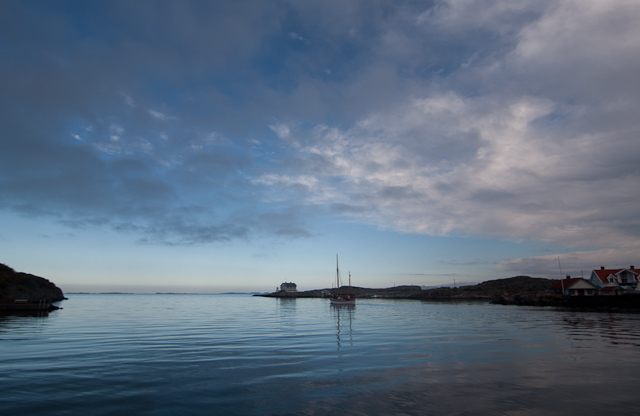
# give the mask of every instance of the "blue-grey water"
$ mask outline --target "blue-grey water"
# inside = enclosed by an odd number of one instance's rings
[[[0,414],[47,415],[102,415],[125,414],[156,415],[307,415],[340,414],[373,415],[502,414],[506,415],[633,414],[640,413],[640,315],[470,303],[433,303],[362,298],[354,308],[333,307],[324,299],[285,300],[238,295],[107,295],[73,294],[47,317],[0,317]]]

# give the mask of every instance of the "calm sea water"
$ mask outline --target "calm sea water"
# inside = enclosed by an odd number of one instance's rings
[[[425,303],[416,301],[360,300],[354,308],[335,307],[322,299],[285,300],[238,295],[73,295],[47,317],[0,317],[0,414],[49,415],[106,415],[119,414],[166,415],[313,415],[317,414],[396,415],[456,414],[563,415],[639,414],[640,410],[640,314],[598,313],[474,303]]]

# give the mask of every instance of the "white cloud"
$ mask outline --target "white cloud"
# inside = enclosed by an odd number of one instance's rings
[[[53,102],[36,93],[31,97],[16,87],[5,101],[23,105],[4,117],[23,124],[22,137],[32,137],[32,127],[40,126],[42,145],[59,136],[52,130],[68,122],[95,125],[95,132],[71,131],[88,146],[150,166],[161,162],[167,170],[149,169],[147,174],[190,186],[192,194],[217,195],[213,184],[224,183],[229,202],[254,206],[255,189],[246,190],[247,178],[273,166],[273,171],[249,183],[264,188],[270,201],[286,201],[293,210],[299,203],[327,205],[364,221],[402,231],[435,234],[467,234],[601,249],[635,244],[639,234],[636,196],[640,191],[639,97],[640,49],[640,2],[628,0],[452,0],[426,4],[395,2],[333,6],[325,2],[292,5],[288,13],[269,5],[272,14],[262,15],[259,8],[228,10],[233,18],[220,14],[205,20],[185,32],[170,20],[164,33],[177,34],[173,48],[147,30],[158,27],[152,15],[123,16],[122,24],[136,34],[139,48],[112,48],[108,45],[131,44],[117,32],[96,32],[116,42],[98,42],[100,50],[85,56],[81,49],[65,51],[83,76],[61,75],[55,66],[30,67],[32,59],[25,59],[22,67],[38,75],[29,79],[66,91]],[[40,55],[43,43],[35,31],[31,46],[19,50]],[[101,163],[86,163],[85,154],[76,153],[76,169],[99,168]],[[258,136],[266,120],[276,120],[268,126],[281,141]],[[63,113],[68,120],[48,125],[39,122]],[[148,76],[152,69],[159,88],[151,91]],[[286,36],[283,48],[262,48]],[[246,152],[245,144],[260,146],[260,152]],[[204,188],[194,179],[198,177],[211,179]],[[282,28],[304,28],[304,32],[282,32]],[[77,186],[77,195],[85,195],[84,181]],[[19,119],[31,111],[35,111],[30,122]],[[136,204],[111,198],[127,208]],[[314,39],[303,48],[294,43]],[[16,139],[15,154],[24,151]],[[219,33],[235,33],[225,37],[213,36]],[[100,57],[116,57],[104,63]]]
[[[558,106],[549,100],[533,97],[523,97],[504,103],[493,96],[463,98],[450,92],[445,94],[413,101],[393,114],[379,114],[363,120],[347,131],[322,126],[316,129],[317,143],[301,150],[309,155],[318,154],[331,161],[334,174],[342,179],[332,192],[322,191],[325,197],[339,196],[333,203],[366,204],[373,208],[366,214],[371,221],[371,212],[378,212],[374,220],[377,224],[407,232],[417,232],[437,235],[444,234],[488,235],[515,240],[535,240],[569,246],[614,246],[620,243],[637,241],[637,237],[626,233],[617,221],[628,222],[633,219],[624,200],[616,200],[616,195],[624,195],[626,189],[639,189],[639,177],[614,178],[609,181],[590,177],[587,161],[596,159],[603,136],[554,132],[540,121],[553,113]]]
[[[124,98],[126,104],[130,107],[135,107],[135,102],[131,96],[127,94],[122,93],[122,95]]]
[[[636,53],[640,35],[640,4],[628,1],[600,2],[490,2],[450,1],[442,8],[427,12],[417,20],[422,24],[438,24],[450,31],[467,30],[470,25],[493,32],[508,33],[517,41],[510,52],[485,62],[475,59],[463,67],[465,86],[472,81],[478,94],[464,95],[453,77],[417,97],[415,92],[392,110],[375,112],[344,130],[322,124],[310,132],[316,142],[300,149],[306,156],[319,155],[331,163],[331,172],[339,178],[332,192],[322,191],[325,197],[337,196],[333,203],[368,204],[367,220],[402,231],[435,234],[461,234],[536,241],[575,247],[622,247],[639,242],[635,206],[628,196],[640,193],[640,176],[634,160],[640,158],[637,121],[638,97],[635,79],[640,68],[640,56]],[[611,78],[612,73],[629,83],[621,98],[615,95],[626,85]],[[526,24],[516,25],[526,13],[540,15]],[[398,36],[387,36],[382,41],[391,44]],[[281,138],[290,132],[279,128]]]
[[[269,174],[260,177],[254,182],[270,186],[288,186],[297,185],[312,186],[318,183],[317,179],[309,175],[305,175],[293,177],[286,175]]]
[[[640,65],[640,27],[637,23],[640,19],[640,2],[625,0],[602,1],[596,0],[567,0],[552,3],[541,18],[524,27],[519,34],[517,47],[512,56],[513,68],[528,79],[531,84],[543,88],[548,94],[571,100],[578,98],[592,102],[632,97],[636,101],[640,88],[637,82],[637,69]]]
[[[164,120],[168,117],[166,115],[160,112],[153,110],[149,109],[148,111],[150,115],[159,120]]]
[[[606,1],[594,0],[567,0],[552,3],[545,14],[538,20],[523,29],[520,34],[520,40],[516,52],[523,58],[529,60],[542,60],[547,64],[554,65],[563,64],[549,60],[562,56],[570,62],[574,59],[599,66],[604,63],[599,60],[607,56],[618,59],[628,54],[629,51],[640,46],[640,38],[628,35],[640,32],[636,23],[640,17],[640,7],[637,1],[621,0]]]
[[[281,174],[265,174],[253,180],[253,184],[261,186],[266,195],[269,202],[275,202],[296,200],[299,203],[313,205],[328,203],[335,199],[335,195],[329,195],[331,188],[320,181],[315,176],[309,175],[298,175],[294,176]]]
[[[309,43],[307,42],[309,41],[302,36],[295,32],[289,32],[288,36],[289,36],[290,39],[301,41],[305,43]]]
[[[110,132],[111,132],[114,134],[121,135],[125,130],[122,126],[115,124],[111,124],[109,127]]]
[[[507,34],[514,30],[520,21],[521,17],[535,13],[542,13],[549,5],[557,2],[542,0],[532,1],[524,0],[448,0],[440,2],[434,9],[428,9],[416,18],[417,26],[434,26],[439,30],[450,32],[456,32],[480,29],[499,34]]]
[[[538,276],[548,276],[559,278],[568,275],[575,277],[583,276],[588,279],[591,271],[600,267],[611,268],[627,268],[631,266],[637,267],[638,254],[640,245],[621,248],[617,247],[590,251],[580,251],[559,255],[549,255],[533,257],[511,259],[502,261],[497,264],[498,269],[511,273],[520,274],[528,274]]]
[[[275,124],[269,125],[269,128],[277,134],[280,139],[285,139],[289,138],[291,133],[290,128],[286,124],[278,123],[279,124]]]

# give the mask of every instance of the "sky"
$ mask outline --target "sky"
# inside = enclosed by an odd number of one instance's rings
[[[635,0],[237,1],[66,1],[0,0],[0,263],[47,278],[67,292],[88,290],[217,292],[274,290],[282,282],[296,282],[300,291],[333,286],[338,254],[341,274],[358,287],[384,287],[403,284],[430,286],[473,283],[521,275],[552,278],[588,276],[595,267],[623,268],[640,262],[640,3]]]

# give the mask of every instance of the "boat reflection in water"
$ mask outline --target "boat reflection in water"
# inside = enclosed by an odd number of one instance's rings
[[[337,350],[339,351],[343,342],[347,342],[349,346],[353,346],[352,318],[355,311],[355,304],[346,305],[334,304],[332,302],[331,307],[332,311],[336,319],[336,334]]]

